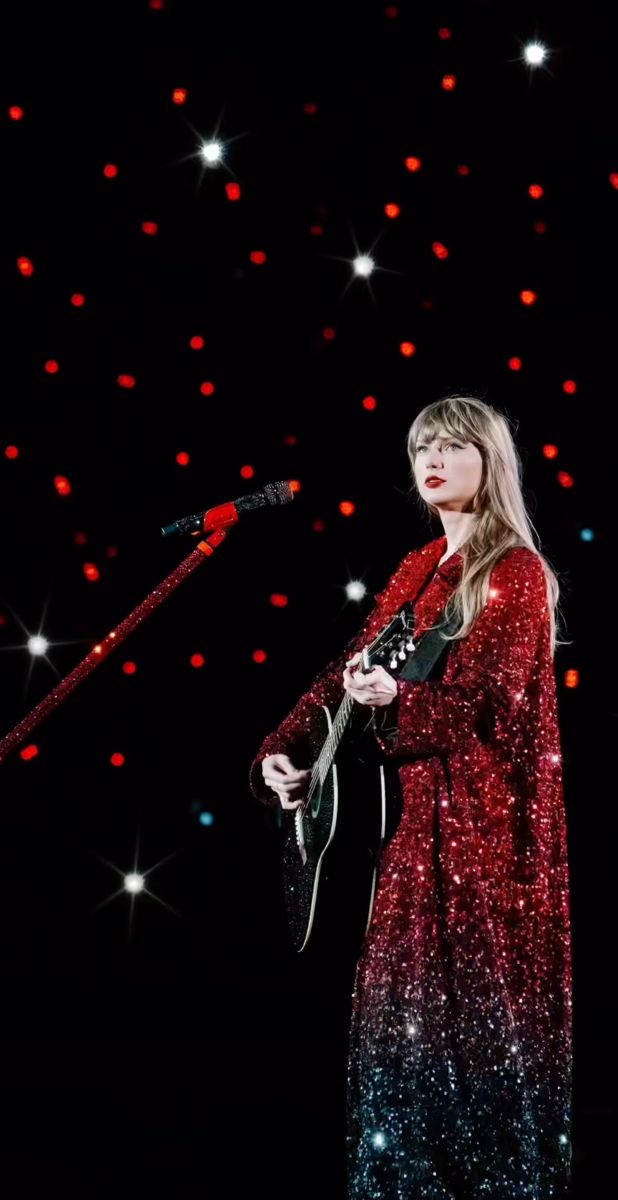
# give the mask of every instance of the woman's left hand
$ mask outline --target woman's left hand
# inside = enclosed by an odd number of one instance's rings
[[[358,670],[352,672],[351,668],[361,661],[363,655],[359,652],[351,658],[345,668],[343,678],[344,688],[358,703],[372,707],[388,706],[397,694],[397,682],[382,666],[376,666],[366,673]]]

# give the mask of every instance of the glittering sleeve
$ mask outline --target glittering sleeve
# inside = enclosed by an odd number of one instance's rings
[[[338,706],[344,696],[343,673],[347,660],[365,645],[368,631],[392,590],[397,588],[401,580],[410,569],[411,563],[418,551],[414,549],[401,560],[384,588],[374,596],[374,605],[365,618],[362,628],[346,645],[343,652],[323,669],[276,730],[266,737],[250,767],[249,782],[253,795],[265,804],[277,805],[279,800],[276,794],[264,784],[261,767],[264,757],[271,754],[287,753],[296,767],[310,766],[320,747],[315,736],[321,716],[321,705]]]
[[[254,797],[267,805],[277,805],[279,800],[276,794],[264,784],[261,767],[264,757],[271,754],[287,753],[296,767],[311,766],[320,748],[316,734],[321,725],[321,705],[338,706],[344,696],[343,673],[347,660],[366,644],[368,631],[388,598],[392,588],[396,589],[409,570],[412,560],[420,552],[414,549],[401,560],[384,588],[374,596],[374,604],[366,616],[361,629],[345,646],[343,652],[323,669],[275,731],[266,737],[250,767],[249,784]]]
[[[264,803],[275,805],[280,802],[276,794],[264,784],[261,767],[263,759],[268,755],[279,753],[287,754],[298,769],[311,765],[312,748],[322,705],[338,706],[344,696],[343,673],[347,659],[362,645],[365,632],[374,612],[375,607],[367,618],[360,633],[348,642],[343,652],[322,670],[275,731],[266,736],[250,768],[249,777],[251,791],[256,798]]]
[[[503,725],[515,720],[534,664],[539,636],[544,622],[549,621],[544,570],[538,555],[524,547],[516,547],[497,563],[492,572],[487,602],[468,636],[453,645],[459,659],[457,672],[449,683],[433,681],[415,682],[397,678],[397,693],[391,705],[383,707],[373,725],[374,736],[386,756],[397,758],[427,757],[450,752],[465,745],[467,738],[476,733],[488,741],[498,720]]]

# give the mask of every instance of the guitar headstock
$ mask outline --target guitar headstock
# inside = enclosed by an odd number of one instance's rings
[[[371,670],[374,666],[381,665],[391,673],[400,671],[410,655],[416,649],[412,634],[413,626],[413,617],[411,613],[403,609],[381,630],[371,644],[363,649],[361,653],[361,664],[364,671]]]

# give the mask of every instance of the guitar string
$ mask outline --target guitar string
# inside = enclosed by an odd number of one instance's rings
[[[333,722],[333,726],[319,754],[313,769],[310,784],[307,795],[298,810],[303,817],[312,801],[318,786],[321,786],[332,763],[334,755],[333,748],[334,744],[339,742],[341,733],[347,724],[354,700],[347,692],[339,707]],[[370,645],[366,649],[370,655],[384,637],[390,626],[399,622],[403,623],[404,632],[410,635],[410,625],[406,622],[413,617],[413,613],[407,612],[405,605],[376,636]],[[328,763],[322,777],[322,768],[327,761]]]

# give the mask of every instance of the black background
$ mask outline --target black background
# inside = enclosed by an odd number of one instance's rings
[[[353,635],[401,556],[443,531],[411,499],[404,437],[418,408],[449,391],[470,391],[505,410],[516,426],[527,501],[545,552],[560,576],[566,639],[556,656],[571,864],[575,963],[575,1188],[585,1195],[607,1168],[613,1120],[610,959],[614,826],[611,562],[617,193],[611,45],[599,9],[467,2],[455,5],[405,5],[390,20],[381,5],[215,6],[184,3],[21,7],[2,18],[3,446],[18,445],[19,459],[2,458],[2,728],[7,732],[191,551],[192,539],[161,540],[161,525],[284,478],[302,482],[293,505],[247,517],[206,564],[30,736],[40,754],[26,763],[16,751],[2,765],[2,930],[5,1176],[59,1183],[72,1193],[166,1181],[176,1194],[227,1195],[249,1189],[342,1197],[346,1032],[353,957],[346,949],[301,961],[289,951],[278,884],[276,839],[270,817],[248,792],[252,756],[316,673]],[[229,169],[202,169],[196,147],[219,131]],[[535,36],[552,49],[547,66],[532,72],[521,60],[521,46]],[[355,248],[374,251],[380,270],[367,282],[350,278]],[[123,895],[121,876],[135,866],[147,872],[150,895]],[[39,628],[55,646],[33,664],[23,644]],[[368,588],[361,604],[346,600],[345,584],[360,577]],[[36,264],[30,280],[16,270],[21,254]],[[224,184],[237,180],[242,201],[229,203]],[[71,496],[56,494],[56,474],[70,478]],[[539,293],[530,310],[518,301],[522,287]],[[97,562],[99,582],[85,580],[83,562]],[[445,72],[458,76],[453,95],[439,87]],[[171,103],[174,87],[189,88],[186,106]],[[450,247],[445,263],[431,253],[434,240]],[[121,372],[137,376],[134,390],[117,387]],[[405,171],[408,154],[421,155],[422,171]],[[418,345],[411,360],[397,350],[403,339]],[[160,223],[156,238],[140,232],[146,219]],[[569,668],[580,671],[577,689],[563,684]],[[396,222],[383,215],[393,200],[403,209]],[[199,354],[187,346],[194,333],[207,339]],[[23,105],[24,121],[9,120],[9,105]],[[537,203],[526,192],[534,181],[546,189]],[[337,508],[346,498],[357,506],[349,520]],[[560,447],[557,461],[543,458],[546,442]],[[557,470],[573,474],[573,488],[559,486]],[[263,267],[249,262],[255,248],[269,255]],[[374,413],[360,404],[367,392],[379,399]],[[87,295],[83,310],[69,304],[75,290]],[[106,162],[119,164],[117,180],[103,177]],[[115,750],[127,756],[122,770],[109,765]],[[203,379],[215,380],[215,395],[200,395]],[[179,449],[192,455],[186,470],[174,461]],[[284,609],[269,603],[277,591],[290,598]],[[206,655],[202,671],[188,665],[195,652]],[[120,668],[129,657],[139,668],[130,678]]]

